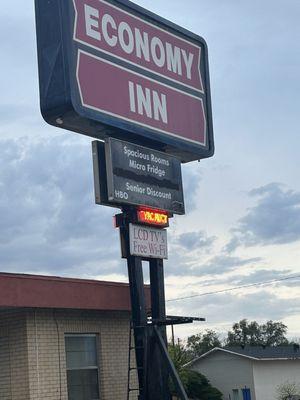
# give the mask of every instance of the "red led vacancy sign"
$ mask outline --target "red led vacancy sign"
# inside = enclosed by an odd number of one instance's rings
[[[210,157],[214,151],[209,80],[207,47],[203,39],[125,0],[59,0],[47,2],[43,0],[36,0],[36,9],[39,59],[41,107],[44,118],[51,124],[101,139],[110,136],[148,146],[176,155],[183,161]]]
[[[169,219],[168,214],[163,212],[164,211],[159,211],[148,209],[139,209],[141,210],[137,210],[137,222],[150,225],[161,227],[168,227],[169,225]]]

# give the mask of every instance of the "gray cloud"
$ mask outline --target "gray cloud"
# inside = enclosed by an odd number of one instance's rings
[[[183,165],[182,170],[183,180],[183,184],[185,200],[185,206],[187,214],[195,210],[198,204],[198,198],[197,193],[201,183],[202,175],[200,168],[195,168],[195,163],[192,163],[188,165]]]
[[[201,281],[191,282],[186,285],[186,289],[194,290],[194,288],[205,288],[204,292],[209,292],[211,287],[213,292],[217,286],[219,286],[222,291],[224,287],[235,288],[239,286],[261,284],[256,287],[277,287],[281,286],[292,287],[300,287],[300,278],[290,269],[275,270],[273,269],[259,269],[249,273],[230,275],[226,274],[208,277],[206,275]],[[281,280],[278,282],[270,283],[276,280]],[[265,282],[266,285],[262,284]]]
[[[184,233],[178,236],[174,239],[174,242],[178,245],[182,247],[186,250],[192,251],[195,250],[203,250],[208,251],[217,238],[213,236],[209,237],[208,237],[205,231],[199,231],[197,232],[190,232]]]
[[[233,257],[223,254],[210,258],[207,262],[203,263],[200,257],[189,256],[187,252],[174,251],[171,256],[168,265],[171,266],[166,268],[167,275],[172,276],[212,276],[216,276],[234,271],[241,271],[243,267],[256,266],[262,259],[257,257],[248,259],[237,257]]]
[[[225,272],[237,271],[241,270],[245,266],[255,265],[261,261],[262,259],[258,257],[244,259],[237,257],[233,257],[226,255],[220,255],[214,257],[207,263],[198,267],[198,273],[205,275],[217,275],[227,273]]]
[[[300,240],[300,192],[284,189],[283,186],[277,183],[271,183],[267,185],[253,190],[249,192],[250,196],[258,199],[256,205],[248,210],[247,214],[240,220],[237,227],[233,231],[233,237],[226,247],[227,251],[233,251],[240,245],[250,246],[257,245],[283,244],[290,243]]]
[[[260,290],[254,294],[250,293],[246,294],[229,293],[225,293],[200,297],[172,302],[167,303],[169,313],[177,313],[180,315],[200,315],[206,318],[208,323],[214,324],[223,323],[227,323],[231,324],[245,318],[253,320],[263,321],[270,320],[281,320],[287,316],[295,315],[299,313],[300,309],[299,299],[284,299],[279,297],[275,294],[265,290]]]
[[[108,273],[122,273],[119,246],[118,232],[113,229],[112,218],[113,210],[95,205],[93,191],[93,177],[90,145],[80,140],[58,140],[54,138],[30,142],[26,139],[15,141],[11,140],[1,141],[0,162],[0,269],[5,271],[36,272],[76,275],[94,275]]]
[[[290,285],[292,281],[288,279],[296,275],[294,274],[291,269],[276,270],[272,269],[260,269],[245,275],[237,275],[227,279],[229,283],[229,281],[235,286],[245,285],[252,284],[257,284],[263,282],[268,282],[279,279],[286,279],[286,281],[281,281],[277,284],[282,285]],[[273,285],[277,285],[275,282]],[[298,284],[299,286],[299,281]]]
[[[261,321],[265,321],[270,319],[277,320],[281,320],[287,317],[299,314],[300,308],[299,296],[288,299],[279,297],[275,290],[279,287],[295,288],[300,286],[300,279],[283,281],[264,287],[257,287],[255,292],[251,289],[242,289],[220,293],[212,293],[217,290],[215,285],[220,285],[219,289],[224,289],[224,284],[229,288],[241,285],[253,284],[264,281],[268,281],[295,276],[289,269],[275,270],[270,270],[262,269],[250,273],[246,275],[224,276],[219,276],[209,280],[204,280],[187,285],[185,293],[181,293],[178,297],[180,298],[188,297],[177,301],[167,301],[168,312],[171,314],[203,316],[207,318],[207,322],[215,326],[219,324],[231,324],[245,318]],[[174,295],[166,299],[177,298]]]

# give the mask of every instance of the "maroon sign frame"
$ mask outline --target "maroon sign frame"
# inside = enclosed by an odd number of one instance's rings
[[[101,139],[109,136],[165,151],[177,156],[184,162],[212,156],[214,152],[207,46],[203,39],[125,0],[52,0],[48,2],[36,0],[36,7],[40,76],[41,107],[44,118],[51,124]]]

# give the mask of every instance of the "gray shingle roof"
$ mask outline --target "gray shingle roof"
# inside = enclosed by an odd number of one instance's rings
[[[291,346],[265,347],[261,346],[229,347],[224,348],[216,347],[212,349],[191,361],[185,365],[186,367],[190,366],[199,361],[209,356],[214,353],[219,351],[224,352],[228,354],[232,354],[243,357],[258,361],[259,360],[263,361],[266,360],[300,360],[300,345],[289,345]]]
[[[238,354],[259,359],[300,359],[300,347],[297,345],[292,345],[288,346],[268,347],[259,346],[255,346],[235,347],[226,347],[225,350]]]

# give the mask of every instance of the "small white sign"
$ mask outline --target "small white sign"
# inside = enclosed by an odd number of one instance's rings
[[[167,232],[165,229],[158,229],[141,225],[129,224],[130,248],[130,255],[148,258],[168,259]]]

